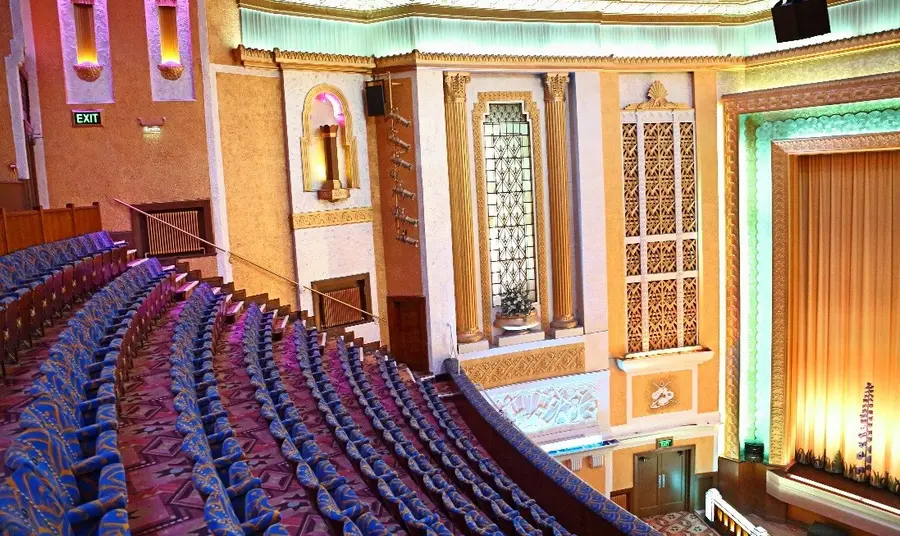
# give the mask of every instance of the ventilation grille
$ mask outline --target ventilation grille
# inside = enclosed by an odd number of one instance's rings
[[[326,327],[331,327],[355,324],[362,321],[363,317],[361,312],[357,310],[337,302],[326,298],[323,303],[324,307],[324,319]],[[354,287],[324,293],[330,297],[358,308],[362,308],[361,301],[361,295],[359,287]]]
[[[201,241],[175,229],[155,219],[147,219],[147,236],[148,254],[152,256],[165,256],[204,253],[205,249]],[[188,209],[186,210],[179,210],[152,212],[153,216],[175,227],[195,236],[201,236],[201,214],[199,209]]]

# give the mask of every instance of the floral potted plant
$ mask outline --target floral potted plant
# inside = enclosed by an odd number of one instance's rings
[[[517,287],[508,289],[502,294],[500,312],[498,313],[494,322],[494,326],[509,331],[525,331],[536,327],[539,323],[535,309],[528,292],[524,285]]]

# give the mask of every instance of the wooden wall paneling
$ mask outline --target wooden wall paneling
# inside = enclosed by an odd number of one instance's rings
[[[734,505],[738,498],[740,477],[739,473],[740,469],[740,462],[724,457],[719,457],[717,479],[717,488],[728,503]]]
[[[693,488],[692,507],[693,510],[703,510],[705,507],[705,497],[708,490],[716,487],[716,472],[710,472],[706,473],[699,473],[695,475]]]
[[[388,296],[388,324],[391,355],[413,369],[420,371],[427,371],[429,367],[427,347],[427,324],[425,302],[424,296]]]
[[[12,252],[42,243],[42,235],[40,221],[39,211],[35,210],[26,211],[11,212],[6,215],[7,227],[8,247],[10,252]]]
[[[7,212],[5,208],[0,207],[0,255],[5,255],[10,251],[9,246],[7,216]]]
[[[79,235],[102,230],[102,223],[99,203],[95,202],[90,206],[84,207],[75,207],[75,235]]]
[[[610,499],[619,506],[628,511],[631,512],[631,508],[633,503],[632,496],[633,492],[633,488],[628,488],[615,491],[610,494]]]
[[[52,242],[76,236],[73,215],[73,209],[51,209],[42,211],[44,236],[45,242]]]

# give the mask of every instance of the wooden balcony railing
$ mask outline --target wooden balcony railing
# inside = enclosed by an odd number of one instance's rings
[[[90,206],[76,207],[70,204],[66,208],[17,211],[10,211],[0,208],[0,256],[40,244],[61,240],[88,233],[102,230],[102,226],[99,203],[95,203]]]

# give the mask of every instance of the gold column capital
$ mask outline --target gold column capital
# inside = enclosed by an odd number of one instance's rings
[[[471,80],[470,74],[466,72],[444,72],[444,90],[446,102],[466,102],[466,92],[467,86]]]
[[[544,88],[545,102],[565,102],[566,98],[567,88],[569,81],[569,75],[566,73],[546,73],[544,76]]]
[[[481,340],[483,336],[478,324],[478,312],[476,298],[474,231],[470,181],[469,148],[466,127],[466,88],[472,77],[466,72],[444,72],[444,81],[446,137],[450,198],[451,227],[457,330],[457,340],[462,343],[469,343]]]

